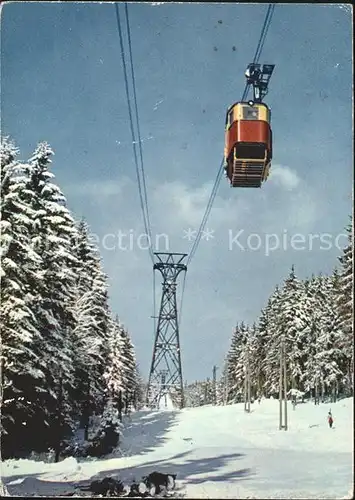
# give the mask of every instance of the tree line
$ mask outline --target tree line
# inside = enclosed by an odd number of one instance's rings
[[[65,196],[56,184],[50,169],[54,152],[46,142],[40,143],[29,160],[25,162],[19,160],[19,150],[9,138],[2,138],[1,143],[1,421],[2,458],[24,456],[33,451],[38,452],[55,449],[57,457],[75,442],[78,431],[82,431],[88,454],[100,453],[102,441],[110,433],[117,441],[122,413],[142,403],[142,386],[135,357],[134,347],[127,331],[109,307],[108,277],[105,273],[99,251],[90,238],[90,229],[85,221],[76,219],[67,207]]]
[[[276,287],[262,311],[257,323],[249,326],[242,322],[236,326],[227,355],[222,380],[224,391],[222,401],[228,403],[244,400],[245,375],[247,366],[249,370],[252,397],[278,397],[280,355],[281,343],[284,343],[287,375],[287,387],[321,399],[329,398],[336,399],[338,395],[352,395],[354,363],[353,354],[353,331],[352,318],[353,310],[352,279],[352,222],[347,227],[348,243],[339,259],[340,269],[335,268],[331,276],[320,275],[301,280],[296,276],[294,266],[282,285]]]
[[[281,346],[285,348],[287,388],[290,393],[302,392],[305,398],[313,398],[317,401],[335,400],[340,396],[353,396],[354,359],[353,342],[353,265],[352,218],[347,226],[348,242],[339,258],[339,263],[330,276],[320,275],[301,280],[296,276],[294,265],[282,285],[278,285],[270,296],[257,321],[251,326],[242,321],[236,325],[217,386],[215,397],[213,384],[211,380],[195,382],[185,388],[185,397],[189,406],[198,406],[206,404],[231,404],[245,400],[246,372],[249,380],[251,398],[268,397],[279,397],[280,358]]]

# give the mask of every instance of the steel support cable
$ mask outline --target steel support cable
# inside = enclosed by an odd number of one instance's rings
[[[156,332],[156,285],[155,270],[153,266],[153,316],[154,332],[154,336]]]
[[[271,11],[271,17],[273,12],[274,6],[273,4],[269,4],[268,9],[266,14],[261,32],[255,53],[253,60],[253,63],[257,63],[260,57],[262,48],[263,48],[264,43],[267,31],[271,21],[270,13]],[[246,98],[250,87],[250,85],[251,84],[247,83],[244,90],[242,97],[243,102]]]
[[[200,227],[191,251],[188,257],[187,264],[188,266],[196,251],[201,238],[203,232],[211,209],[222,177],[223,171],[224,160],[223,158],[213,187],[211,193]],[[185,272],[182,285],[182,290],[180,302],[179,313],[179,320],[178,324],[181,325],[182,308],[184,295],[186,284],[186,270]]]
[[[275,6],[274,4],[269,4],[268,8],[262,28],[261,32],[255,53],[253,60],[253,63],[258,63],[261,54],[265,41],[269,27],[270,26]],[[247,97],[249,90],[251,84],[247,83],[244,90],[241,101],[245,101]]]
[[[275,7],[275,4],[269,4],[268,10],[266,15],[264,24],[262,32],[260,38],[258,46],[256,50],[255,55],[253,61],[254,63],[258,63],[265,41],[272,18]]]
[[[142,188],[140,180],[139,169],[136,147],[136,143],[133,122],[128,82],[125,55],[123,41],[122,30],[119,11],[118,5],[119,4],[115,3],[117,26],[119,34],[121,52],[121,56],[124,74],[125,85],[126,95],[128,107],[130,126],[131,131],[133,148],[134,158],[135,163],[139,194],[141,207],[143,216],[143,220],[146,233],[149,234],[149,229],[144,204],[144,199],[142,195]],[[149,246],[149,252],[154,265],[154,257],[150,244]]]
[[[222,163],[218,172],[214,187],[213,187],[210,199],[208,203],[207,208],[205,213],[197,236],[191,251],[188,260],[188,265],[192,258],[195,253],[201,238],[201,236],[208,218],[216,193],[218,186],[222,176],[223,168],[223,159]],[[271,21],[274,8],[274,4],[269,4],[267,12],[264,21],[254,57],[253,62],[256,64],[260,57]],[[249,88],[250,84],[247,84],[242,97],[242,101],[246,98]]]
[[[184,275],[182,285],[182,290],[181,294],[179,310],[178,317],[178,326],[179,328],[181,323],[182,309],[183,301],[185,288],[186,284],[186,270],[182,272],[184,272]]]
[[[196,252],[198,246],[208,218],[210,212],[213,204],[214,199],[222,177],[223,169],[224,159],[223,159],[220,166],[215,183],[212,190],[211,195],[196,238],[187,261],[187,265],[189,265],[193,257]],[[253,63],[257,63],[260,57],[264,45],[268,30],[270,26],[275,6],[274,4],[269,4],[268,8],[261,31],[261,32],[253,60]],[[250,84],[246,84],[242,97],[243,102],[246,98],[249,90]],[[183,294],[185,287],[185,282],[184,280],[181,300],[181,304],[183,300]],[[181,316],[181,310],[180,312],[180,318]]]
[[[222,176],[223,172],[224,158],[223,158],[219,168],[215,182],[213,186],[209,200],[202,220],[195,240],[190,253],[187,262],[188,266],[193,257],[196,252],[198,246],[208,218],[220,183]]]
[[[142,143],[139,122],[139,117],[137,101],[137,97],[135,81],[135,77],[132,52],[131,34],[130,27],[128,12],[128,6],[126,1],[125,3],[126,28],[127,30],[128,42],[130,62],[130,66],[132,78],[133,97],[134,103],[137,130],[139,151],[140,155],[140,159],[141,173],[143,185],[143,189],[144,199],[147,221],[149,232],[148,236],[152,242],[151,231],[151,226],[149,214],[148,202],[146,184],[145,178],[143,156]]]

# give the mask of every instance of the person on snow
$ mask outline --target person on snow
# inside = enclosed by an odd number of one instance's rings
[[[328,414],[328,423],[330,428],[332,428],[333,423],[333,419],[331,411],[329,411]]]

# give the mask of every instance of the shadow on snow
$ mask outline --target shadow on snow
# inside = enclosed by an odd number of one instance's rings
[[[244,454],[235,453],[206,458],[189,458],[189,454],[193,454],[194,450],[189,450],[165,460],[159,460],[147,462],[143,465],[125,467],[102,471],[88,479],[75,482],[55,482],[42,480],[35,477],[27,477],[21,484],[15,485],[7,485],[10,494],[14,496],[28,496],[28,491],[33,495],[43,496],[64,495],[68,494],[77,488],[88,485],[94,479],[100,479],[111,476],[117,479],[121,479],[125,484],[131,484],[132,481],[139,480],[144,476],[156,470],[163,473],[172,473],[177,474],[177,486],[176,491],[182,490],[185,484],[200,484],[206,482],[229,482],[245,480],[254,474],[250,469],[238,469],[231,472],[225,472],[223,469],[229,462],[244,457]],[[15,480],[13,478],[6,478],[6,482]]]
[[[88,479],[77,481],[66,481],[64,473],[63,481],[52,481],[40,479],[41,473],[19,474],[4,478],[6,484],[10,494],[14,496],[27,496],[31,495],[46,496],[61,496],[72,493],[75,489],[90,484],[91,480],[110,476],[120,479],[126,484],[142,478],[155,470],[160,472],[177,474],[177,491],[184,483],[191,484],[200,484],[207,481],[212,482],[218,482],[244,480],[253,475],[251,469],[241,469],[228,472],[224,470],[227,463],[246,456],[239,453],[227,454],[205,458],[194,458],[195,449],[189,450],[164,459],[146,462],[141,465],[136,465],[100,471]],[[126,419],[125,423],[123,440],[120,451],[95,460],[96,464],[116,458],[123,458],[128,456],[144,454],[161,446],[168,440],[166,433],[174,424],[178,411],[139,411]],[[10,485],[7,483],[23,478],[22,483]],[[82,460],[80,469],[83,471],[86,460]],[[52,470],[54,476],[61,471]]]
[[[173,425],[177,417],[178,411],[140,411],[135,413],[124,421],[123,442],[120,447],[122,456],[128,456],[137,455],[151,451],[164,444],[168,440],[165,436],[167,432]],[[109,456],[119,455],[114,453]]]

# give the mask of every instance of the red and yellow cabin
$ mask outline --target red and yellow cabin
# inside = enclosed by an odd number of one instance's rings
[[[272,157],[272,133],[270,125],[271,119],[271,113],[267,105],[263,103],[237,102],[228,109],[226,117],[225,142],[225,164],[226,174],[230,181],[232,187],[261,187],[261,185],[267,178]]]

